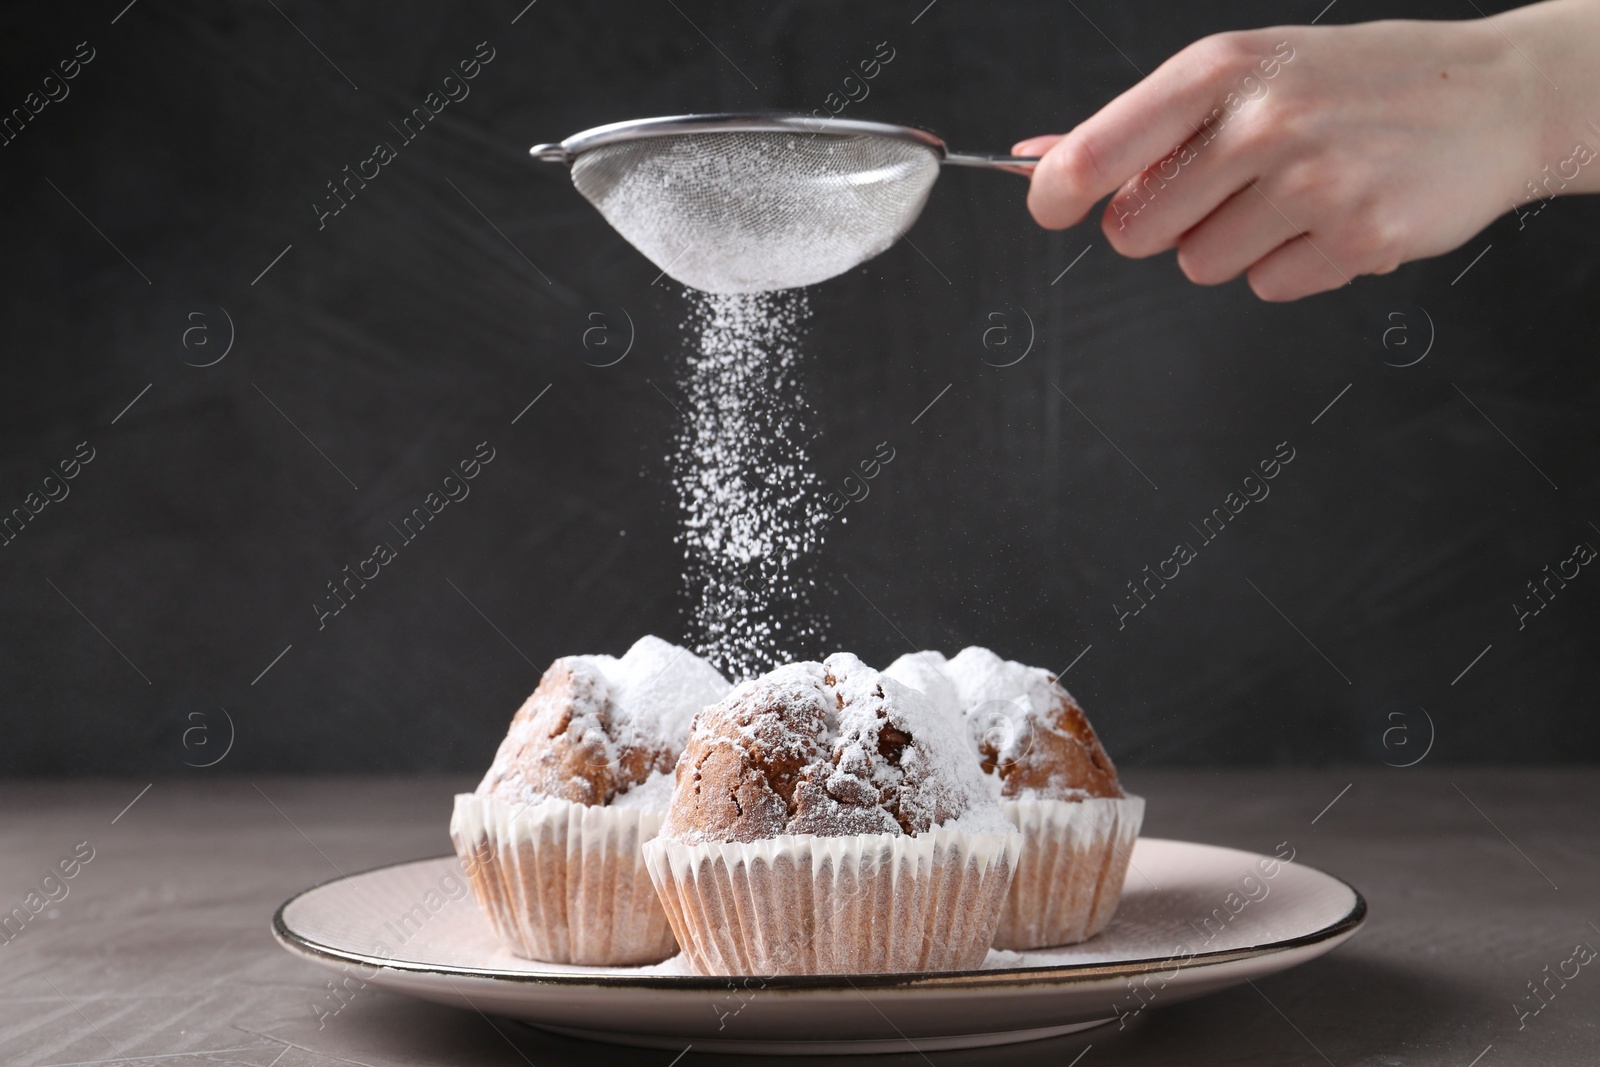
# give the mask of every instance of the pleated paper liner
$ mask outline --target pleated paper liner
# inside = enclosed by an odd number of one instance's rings
[[[475,794],[457,794],[451,824],[451,834],[476,900],[505,945],[515,954],[534,960],[585,965],[625,966],[658,962],[673,954],[677,946],[643,860],[641,845],[658,833],[666,813],[633,808],[588,806],[552,799],[525,806]]]
[[[658,837],[644,845],[645,859],[673,929],[691,967],[702,975],[841,974],[956,970],[980,967],[988,950],[1009,889],[1021,840],[1016,834],[969,834],[954,830],[935,830],[916,836],[874,834],[837,837],[783,836],[749,843],[689,844]]]
[[[1092,798],[1076,801],[1043,800],[1002,802],[1002,808],[1023,835],[1017,870],[993,940],[996,949],[1023,950],[1073,944],[1098,934],[1110,921],[1120,900],[1131,852],[1142,822],[1144,798],[1129,796],[1122,798]]]

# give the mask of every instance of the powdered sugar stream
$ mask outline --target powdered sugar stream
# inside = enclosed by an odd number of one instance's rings
[[[683,521],[679,537],[685,553],[684,578],[690,598],[690,644],[725,673],[736,678],[753,676],[777,664],[818,656],[825,620],[813,609],[814,563],[827,519],[808,452],[815,435],[806,425],[807,408],[799,382],[800,339],[810,309],[804,291],[717,295],[687,290],[691,310],[685,328],[690,341],[681,388],[687,402],[671,466]]]

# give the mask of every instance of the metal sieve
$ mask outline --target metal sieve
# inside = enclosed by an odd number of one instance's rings
[[[888,249],[917,221],[942,164],[1028,170],[1038,158],[954,153],[932,132],[915,127],[805,115],[752,113],[669,116],[609,124],[580,132],[557,144],[538,144],[529,151],[534,158],[569,164],[575,187],[622,236],[667,274],[690,287],[714,293],[751,293],[802,287],[836,276]]]

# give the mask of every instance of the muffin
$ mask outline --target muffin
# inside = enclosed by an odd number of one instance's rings
[[[1122,792],[1114,766],[1077,703],[1048,671],[1005,660],[986,649],[971,646],[949,660],[936,651],[904,655],[883,673],[923,693],[937,706],[964,719],[989,791],[1024,837],[1016,872],[994,939],[995,948],[1021,950],[1073,944],[1094,936],[1108,924],[1119,902],[1134,841],[1142,822],[1144,800]]]
[[[657,962],[674,953],[675,941],[643,864],[640,846],[659,831],[672,790],[672,774],[696,712],[722,698],[731,687],[716,669],[689,651],[647,635],[622,656],[566,656],[555,661],[515,716],[492,764],[474,793],[456,795],[450,831],[475,897],[504,944],[516,955],[543,961],[591,965],[625,965]]]
[[[836,654],[825,661],[788,664],[743,684],[699,714],[676,770],[676,784],[661,835],[644,845],[646,862],[679,945],[693,970],[709,976],[932,971],[976,968],[983,962],[1004,905],[1021,840],[987,786],[958,719],[936,708],[926,697],[866,667],[854,655]]]

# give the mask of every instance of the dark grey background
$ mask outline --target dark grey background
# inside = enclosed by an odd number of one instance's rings
[[[0,555],[0,772],[11,774],[480,769],[543,665],[565,652],[621,651],[642,632],[684,633],[675,504],[666,476],[685,300],[526,147],[605,121],[694,110],[815,107],[883,40],[897,53],[850,115],[927,125],[973,151],[1073,125],[1198,35],[1315,17],[1313,3],[1010,4],[926,3],[536,3],[432,3],[174,2],[9,6],[0,20],[0,108],[11,109],[84,39],[98,55],[0,156],[6,345],[0,415],[0,511],[12,509],[85,439],[97,457]],[[881,664],[914,644],[953,650],[971,642],[1060,671],[1080,699],[1121,763],[1408,763],[1425,750],[1430,761],[1592,761],[1600,747],[1593,701],[1600,603],[1587,570],[1521,632],[1511,605],[1530,579],[1600,535],[1594,469],[1600,201],[1562,199],[1524,225],[1505,218],[1455,253],[1286,307],[1259,304],[1244,285],[1191,287],[1170,259],[1119,260],[1093,224],[1047,235],[1026,216],[1020,178],[949,171],[908,243],[815,290],[805,375],[820,475],[833,487],[884,439],[898,455],[832,531],[818,566],[832,643]],[[347,609],[318,632],[313,601],[485,439],[497,458]],[[1154,565],[1284,440],[1297,458],[1165,592],[1120,631],[1113,607],[1145,564]],[[407,146],[390,129],[484,40],[496,51],[470,89]],[[311,204],[382,139],[400,156],[320,233]],[[580,342],[591,312],[623,308],[638,330],[628,359],[603,370]],[[1323,21],[1473,16],[1472,4],[1342,2]],[[984,348],[994,312],[1014,329],[1011,349]],[[1378,338],[1400,320],[1413,344],[1385,351]],[[999,370],[1025,340],[1027,313],[1038,335],[1027,359]]]

